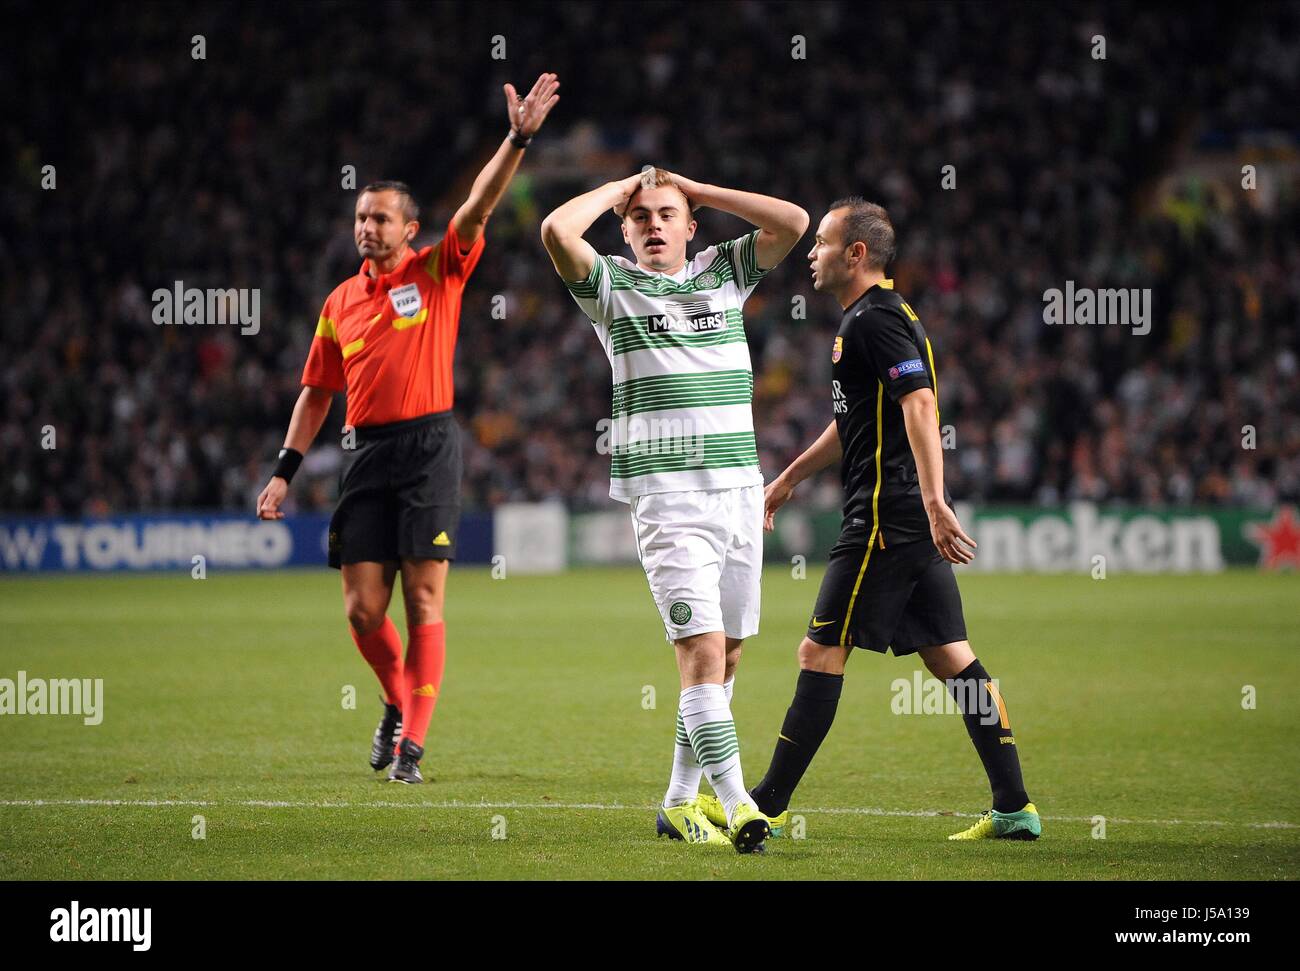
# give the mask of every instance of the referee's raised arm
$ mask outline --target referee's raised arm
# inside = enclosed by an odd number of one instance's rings
[[[453,226],[466,252],[483,234],[488,218],[504,193],[520,163],[525,149],[559,99],[557,92],[560,83],[555,73],[545,73],[539,76],[527,97],[520,97],[513,86],[507,82],[503,87],[511,130],[496,152],[476,178],[467,199],[453,216]]]

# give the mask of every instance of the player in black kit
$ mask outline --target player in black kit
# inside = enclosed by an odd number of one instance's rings
[[[766,529],[799,482],[841,458],[845,499],[842,533],[833,548],[807,632],[797,651],[801,672],[766,777],[751,791],[762,813],[774,819],[773,831],[785,831],[790,798],[832,723],[842,688],[845,663],[853,647],[900,656],[918,652],[927,669],[953,693],[990,781],[993,805],[975,824],[949,839],[1036,839],[1042,831],[1039,814],[1025,792],[1015,743],[1001,694],[969,647],[959,592],[951,564],[971,562],[976,545],[959,523],[944,485],[933,350],[917,315],[884,275],[895,251],[894,229],[884,208],[854,197],[834,202],[821,221],[809,256],[814,287],[837,298],[845,312],[831,351],[833,420],[817,441],[766,487]]]

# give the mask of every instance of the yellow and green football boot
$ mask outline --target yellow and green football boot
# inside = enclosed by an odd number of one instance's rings
[[[699,793],[695,800],[706,816],[713,824],[723,830],[727,830],[727,821],[724,807],[720,800],[714,795]],[[767,817],[770,828],[769,838],[775,839],[783,836],[789,824],[789,811],[787,810],[775,817]]]
[[[771,828],[768,818],[753,805],[743,802],[735,808],[730,828],[725,832],[738,853],[745,854],[756,852],[763,853],[763,844],[770,834]]]
[[[727,821],[724,807],[720,800],[715,796],[700,792],[693,801],[701,810],[711,823],[721,829],[727,829]]]
[[[1011,813],[1001,813],[993,810],[985,811],[973,825],[962,831],[948,836],[949,840],[1002,839],[1025,840],[1037,840],[1041,834],[1041,820],[1034,803],[1027,803],[1022,810]]]
[[[732,842],[725,831],[714,825],[705,815],[695,802],[691,801],[674,807],[661,807],[658,812],[656,824],[657,836],[667,836],[672,840],[684,841],[688,843],[720,848],[732,847]]]

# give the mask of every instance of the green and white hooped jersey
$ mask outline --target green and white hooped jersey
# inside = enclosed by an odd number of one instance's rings
[[[755,251],[758,229],[744,236],[703,249],[676,275],[647,272],[621,256],[599,256],[586,280],[566,283],[575,300],[591,320],[614,371],[612,415],[599,437],[611,455],[611,497],[622,501],[654,493],[762,485],[752,418],[753,375],[742,315],[743,304],[767,270],[759,270]]]

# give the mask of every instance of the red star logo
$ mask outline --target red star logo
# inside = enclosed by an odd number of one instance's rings
[[[1300,523],[1297,519],[1295,507],[1287,506],[1279,508],[1271,523],[1251,523],[1244,527],[1245,536],[1260,547],[1259,567],[1268,570],[1276,570],[1288,565],[1300,569]]]

